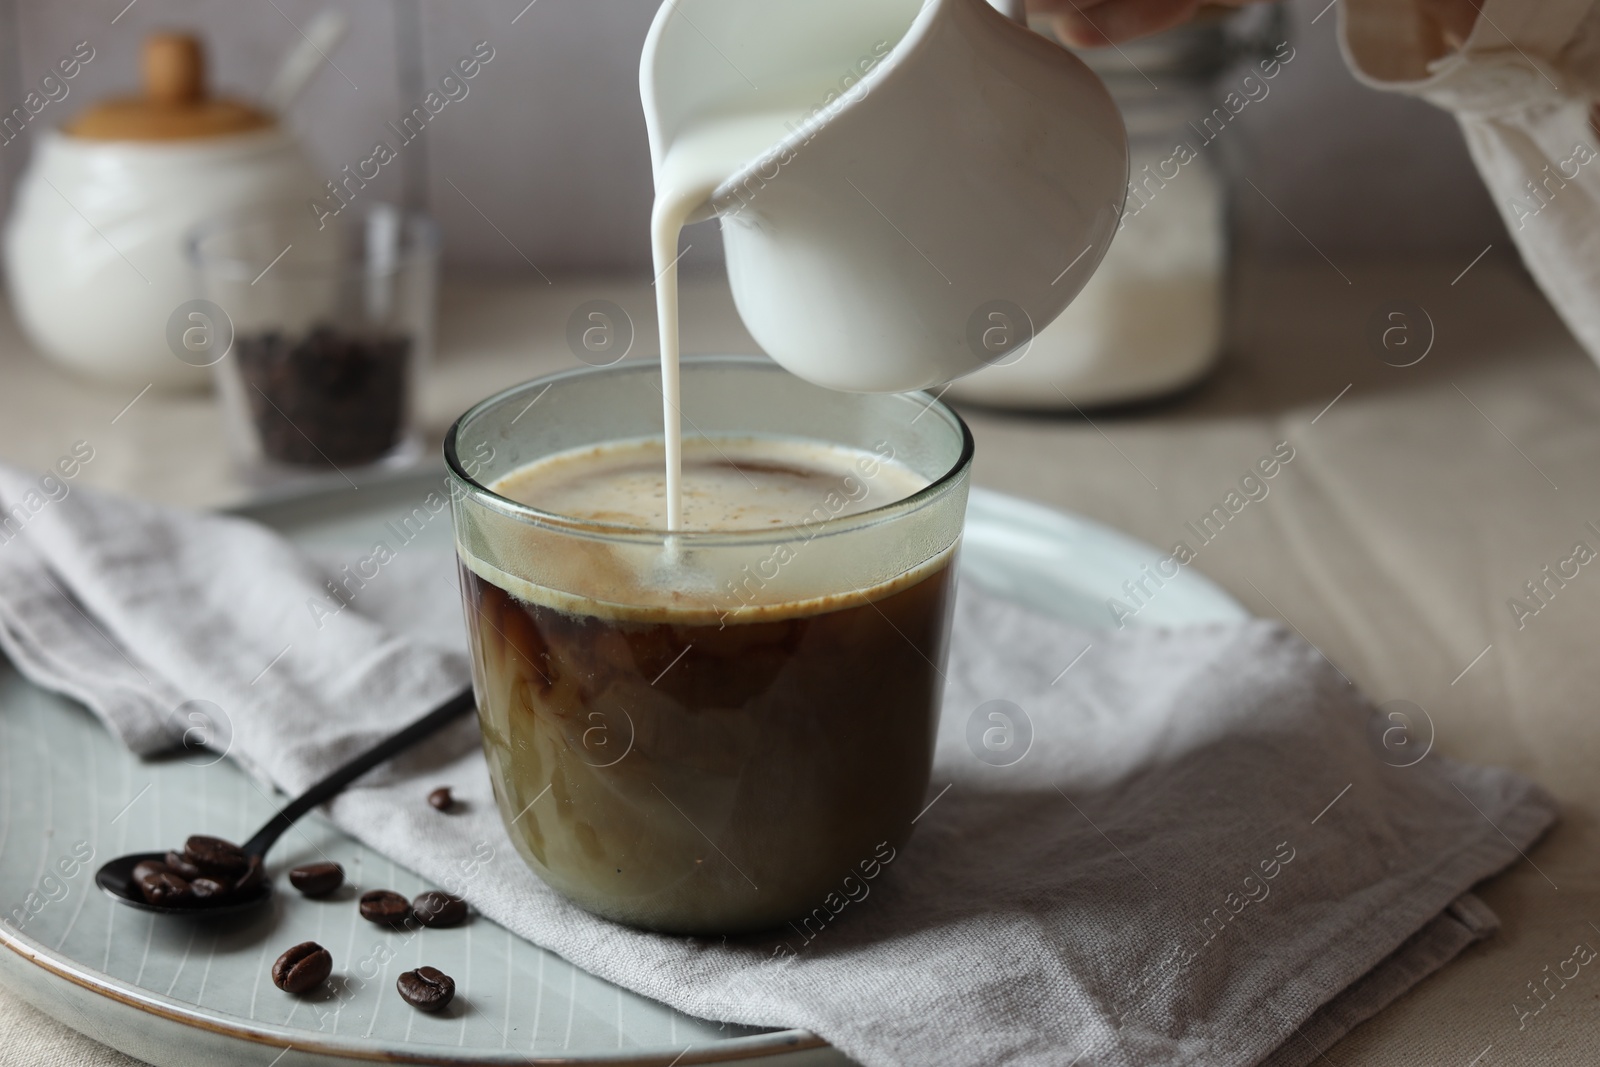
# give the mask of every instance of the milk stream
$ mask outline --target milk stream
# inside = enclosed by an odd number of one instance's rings
[[[655,172],[655,193],[651,229],[661,353],[668,531],[682,530],[682,416],[681,412],[678,260],[681,231],[687,224],[711,218],[710,197],[715,189],[782,139],[796,115],[789,111],[733,114],[707,119],[677,135]]]

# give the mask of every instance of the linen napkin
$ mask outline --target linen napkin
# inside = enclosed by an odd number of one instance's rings
[[[1080,631],[965,585],[961,586],[933,783],[909,844],[867,857],[811,915],[768,935],[700,940],[646,933],[595,919],[549,890],[521,864],[501,828],[471,722],[365,778],[328,808],[339,826],[434,882],[465,895],[482,914],[605,979],[701,1017],[743,1024],[812,1029],[867,1067],[988,1064],[1067,1066],[1185,1064],[1299,1067],[1497,925],[1469,887],[1517,860],[1554,818],[1553,802],[1517,773],[1462,765],[1426,748],[1421,733],[1397,747],[1393,723],[1306,643],[1271,621],[1117,633]],[[291,793],[464,685],[468,675],[451,559],[439,553],[404,550],[358,587],[344,567],[319,567],[270,532],[240,519],[177,512],[79,489],[0,528],[0,646],[32,681],[82,700],[133,750],[148,754],[179,739],[183,702],[203,698],[225,709],[232,735],[213,739],[247,769]],[[468,810],[444,823],[416,801],[419,788],[449,780]],[[0,520],[35,486],[26,476],[0,466]]]

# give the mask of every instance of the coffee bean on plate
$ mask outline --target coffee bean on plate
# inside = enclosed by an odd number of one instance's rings
[[[188,838],[184,851],[184,858],[206,875],[226,877],[232,879],[244,874],[250,859],[238,846],[218,838],[201,835],[195,835]]]
[[[447,786],[435,789],[428,795],[428,803],[438,811],[445,812],[450,811],[455,804],[451,788]]]
[[[302,994],[319,986],[330,976],[332,969],[332,957],[327,950],[315,942],[309,941],[297,945],[284,952],[273,965],[271,975],[274,984],[280,989],[293,994]]]
[[[447,1007],[452,1000],[455,992],[455,984],[452,978],[435,968],[425,966],[413,971],[403,972],[397,980],[397,988],[401,997],[411,1006],[423,1012],[437,1012]]]
[[[359,902],[359,909],[361,916],[369,921],[382,925],[399,926],[411,917],[411,908],[407,899],[395,892],[386,890],[373,890],[362,895]]]
[[[331,862],[305,864],[289,871],[289,879],[293,887],[308,897],[323,897],[335,891],[344,884],[344,870],[339,864]]]
[[[137,880],[138,889],[145,900],[150,904],[165,907],[177,907],[184,906],[192,902],[191,884],[169,871],[154,871]]]
[[[417,921],[426,927],[450,927],[458,925],[467,918],[467,905],[462,898],[439,891],[427,891],[417,896],[411,903],[411,910]]]
[[[166,853],[165,864],[174,873],[187,880],[191,880],[201,876],[201,872],[198,867],[190,863],[180,852],[170,851]]]

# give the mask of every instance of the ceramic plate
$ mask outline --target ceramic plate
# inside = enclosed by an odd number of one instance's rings
[[[92,874],[101,861],[126,852],[168,847],[200,824],[243,839],[279,804],[231,766],[208,755],[145,763],[126,754],[83,708],[32,687],[0,661],[0,979],[33,1005],[90,1036],[161,1067],[237,1062],[265,1067],[360,1062],[473,1064],[556,1063],[667,1065],[761,1061],[767,1067],[834,1067],[849,1062],[807,1031],[757,1031],[698,1020],[600,981],[483,919],[428,935],[428,962],[455,976],[469,1008],[448,1017],[422,1016],[373,983],[350,996],[336,1014],[323,1002],[282,997],[271,985],[267,970],[281,947],[310,939],[328,945],[338,959],[357,960],[373,936],[354,908],[326,908],[279,892],[271,909],[242,925],[157,917],[115,905],[93,888]],[[1094,523],[991,492],[973,491],[962,561],[963,576],[1075,624],[1110,626],[1106,600],[1161,552]],[[441,470],[355,491],[331,492],[244,509],[309,548],[366,548]],[[315,857],[314,846],[345,857],[351,884],[390,887],[409,896],[427,887],[416,877],[312,815],[302,823],[308,838],[291,838],[273,856],[278,868]],[[1140,613],[1139,625],[1174,625],[1245,618],[1243,608],[1201,576],[1186,570]],[[424,536],[449,549],[448,527],[430,523]]]

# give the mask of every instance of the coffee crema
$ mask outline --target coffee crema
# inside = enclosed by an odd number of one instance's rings
[[[862,590],[817,593],[816,575],[837,572],[842,551],[827,534],[827,521],[902,500],[928,481],[882,454],[797,440],[692,440],[685,442],[682,521],[690,531],[774,533],[770,547],[758,538],[740,567],[709,576],[699,569],[692,538],[632,554],[608,538],[533,538],[524,561],[487,564],[461,545],[462,579],[486,753],[503,819],[518,850],[547,883],[590,911],[622,922],[677,933],[756,931],[806,914],[880,844],[903,845],[927,789],[953,595],[953,546],[941,546],[919,565]],[[491,486],[499,495],[576,520],[660,531],[666,502],[660,440],[562,453],[510,473]],[[512,574],[560,573],[560,591]],[[797,536],[810,520],[817,536]]]
[[[601,536],[589,539],[547,536],[540,530],[518,530],[477,551],[469,543],[458,546],[466,567],[520,599],[578,613],[618,618],[652,618],[660,609],[673,609],[680,623],[756,621],[809,613],[852,600],[879,598],[923,577],[940,563],[938,550],[929,550],[921,567],[860,582],[843,595],[817,592],[837,585],[836,576],[860,563],[825,535],[829,522],[900,501],[927,487],[928,480],[895,460],[892,447],[881,441],[874,451],[782,438],[691,438],[684,442],[686,476],[682,496],[690,538],[669,537],[665,548]],[[664,532],[666,491],[660,439],[603,445],[560,453],[510,472],[489,486],[496,494],[570,520],[596,523],[595,531]],[[743,551],[699,552],[692,541],[693,533],[755,535],[770,532],[770,542],[756,535]]]
[[[694,532],[749,532],[776,526],[797,526],[814,517],[832,493],[843,503],[827,515],[834,518],[858,513],[911,496],[929,481],[896,461],[886,442],[875,452],[816,442],[779,438],[690,438],[682,442],[682,512],[680,525],[668,527],[668,494],[663,442],[656,440],[611,443],[554,455],[507,474],[490,487],[501,496],[558,515],[655,531]]]

